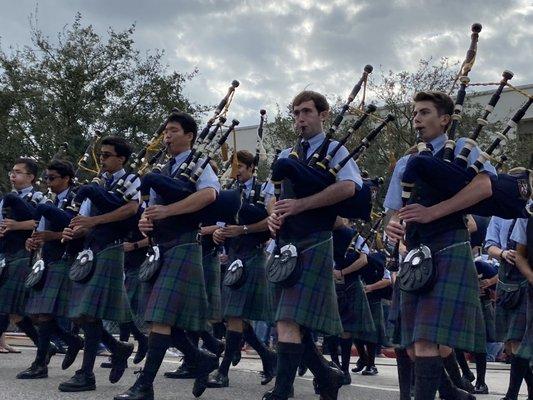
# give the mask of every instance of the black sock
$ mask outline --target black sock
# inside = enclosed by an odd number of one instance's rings
[[[194,361],[199,350],[198,349],[197,345],[194,345],[189,338],[189,335],[185,333],[185,331],[181,329],[176,327],[172,327],[171,332],[171,336],[172,344],[181,351],[184,355],[184,359],[188,365],[194,365]]]
[[[226,333],[226,346],[223,358],[218,369],[220,373],[226,376],[228,375],[229,368],[231,364],[233,357],[235,353],[241,350],[241,342],[243,334],[235,331],[227,330]]]
[[[141,340],[146,339],[146,335],[142,332],[141,331],[133,321],[131,323],[130,321],[129,329],[131,334],[137,342]]]
[[[415,368],[415,400],[435,400],[435,395],[440,383],[442,374],[442,359],[439,355],[434,357],[417,357],[414,364]]]
[[[198,332],[188,332],[186,333],[190,341],[194,346],[198,347],[200,336]]]
[[[91,322],[83,323],[81,326],[85,334],[84,350],[81,370],[88,375],[92,375],[97,354],[98,346],[101,341],[102,336],[102,332],[101,321],[97,321],[95,322]]]
[[[519,393],[520,387],[529,367],[529,360],[514,355],[511,361],[510,377],[508,390],[506,396],[510,399],[516,399]]]
[[[302,341],[304,348],[302,357],[306,365],[316,378],[319,385],[322,386],[326,386],[328,383],[329,373],[329,369],[327,361],[319,352],[309,331],[306,331],[303,336]]]
[[[225,331],[226,329],[224,323],[220,322],[219,322],[212,324],[213,329],[213,333],[214,337],[220,340],[225,336]]]
[[[170,347],[172,340],[171,336],[153,332],[151,332],[148,337],[148,349],[142,374],[140,378],[143,384],[152,385],[156,375],[163,361],[167,349]]]
[[[354,342],[356,343],[355,344],[359,357],[357,364],[362,366],[364,365],[368,365],[367,362],[367,355],[365,347],[362,341],[358,340]]]
[[[367,366],[375,366],[375,361],[377,344],[373,343],[367,343],[366,346],[367,350],[366,355],[367,353]]]
[[[102,342],[107,348],[111,353],[115,353],[117,351],[118,347],[120,344],[113,336],[113,335],[109,333],[106,329],[102,327]]]
[[[450,355],[444,358],[443,359],[443,364],[445,369],[454,385],[458,387],[462,387],[461,374],[454,351],[452,351]]]
[[[30,338],[37,348],[38,344],[38,333],[30,318],[28,316],[24,316],[22,320],[17,323],[16,324],[17,327]]]
[[[468,363],[465,356],[465,352],[461,350],[454,350],[458,364],[459,364],[461,371],[463,375],[466,375],[471,373],[471,371],[468,365]]]
[[[277,364],[277,374],[273,393],[283,399],[287,399],[292,389],[297,370],[301,360],[304,349],[303,344],[297,343],[278,342],[277,349],[277,355],[278,359]]]
[[[10,320],[9,319],[9,315],[5,314],[1,314],[0,317],[0,336],[8,330]]]
[[[485,378],[486,374],[487,362],[486,353],[474,353],[475,360],[476,366],[476,376],[477,374],[476,382],[476,386],[483,384],[485,384]]]
[[[339,342],[339,337],[335,336],[328,336],[324,338],[324,343],[329,352],[331,359],[336,365],[340,367],[339,354],[338,350]]]
[[[266,361],[268,364],[268,357],[269,355],[268,350],[264,343],[259,340],[252,326],[247,323],[243,323],[243,337],[246,342],[257,352],[260,357],[264,365]]]
[[[352,342],[352,338],[341,338],[340,342],[341,350],[341,359],[342,363],[341,367],[344,372],[348,372],[350,363],[351,356]]]
[[[52,335],[53,327],[52,321],[44,321],[39,324],[38,335],[38,343],[35,361],[35,364],[41,366],[46,366],[46,360],[50,347],[50,343]]]
[[[442,368],[442,374],[438,389],[439,395],[440,398],[448,400],[449,399],[456,399],[457,395],[458,388],[454,385],[449,376],[444,368]]]
[[[524,379],[525,380],[527,385],[528,399],[533,399],[533,375],[532,368],[530,367],[528,367]]]
[[[120,341],[122,341],[126,342],[129,340],[130,332],[130,327],[133,322],[129,321],[131,322],[121,323],[119,326],[119,335]]]
[[[413,368],[413,363],[405,349],[396,348],[395,350],[400,393],[400,400],[411,400],[411,379]]]
[[[206,349],[213,353],[216,353],[219,349],[219,342],[210,332],[206,331],[202,331],[201,333],[200,331],[200,337]]]

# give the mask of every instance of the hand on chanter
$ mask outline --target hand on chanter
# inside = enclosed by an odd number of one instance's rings
[[[397,241],[402,239],[405,233],[405,230],[403,225],[398,221],[394,219],[391,219],[387,225],[385,229],[387,236],[390,240],[392,242],[396,243]]]
[[[143,214],[143,215],[140,219],[138,225],[139,230],[145,235],[148,233],[153,231],[153,222],[149,219]]]
[[[273,211],[275,213],[281,218],[285,218],[292,215],[296,215],[304,211],[303,206],[301,199],[284,199],[278,201],[274,204]]]
[[[277,214],[273,213],[272,212],[267,219],[267,224],[270,231],[273,236],[275,236],[277,232],[281,227],[283,223],[283,219],[279,217],[278,216]]]
[[[152,220],[158,220],[163,219],[169,217],[169,207],[164,205],[153,205],[148,207],[147,207],[145,211],[144,212],[144,216]]]
[[[437,217],[434,211],[434,207],[426,207],[422,205],[414,203],[416,204],[410,204],[402,208],[399,212],[398,217],[405,222],[415,222],[425,224],[434,221]]]

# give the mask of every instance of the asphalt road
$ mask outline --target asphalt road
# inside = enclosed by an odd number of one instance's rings
[[[75,363],[69,370],[63,371],[60,366],[63,356],[59,355],[53,357],[49,367],[49,378],[40,380],[15,380],[16,374],[31,364],[35,354],[35,349],[31,347],[20,347],[22,354],[0,354],[0,399],[42,400],[65,399],[87,400],[110,399],[115,395],[124,391],[135,382],[134,371],[140,369],[131,363],[120,382],[112,385],[108,380],[109,370],[99,368],[100,362],[105,361],[106,357],[98,357],[96,371],[97,391],[78,393],[62,393],[57,390],[59,383],[71,377],[81,364],[81,352]],[[261,364],[257,356],[244,356],[238,366],[230,369],[230,387],[223,389],[208,389],[201,398],[208,400],[234,400],[243,399],[247,400],[260,399],[265,390],[272,387],[273,383],[265,387],[259,384]],[[394,360],[377,358],[379,372],[377,376],[370,377],[352,374],[352,385],[341,388],[339,400],[395,399],[399,397]],[[176,368],[180,361],[178,357],[167,354],[155,383],[155,397],[161,400],[181,399],[186,400],[195,399],[191,393],[192,380],[171,380],[163,377],[163,372]],[[509,374],[508,367],[498,363],[494,364],[489,363],[487,382],[491,391],[490,395],[478,396],[478,399],[496,400],[502,397],[506,389]],[[308,372],[304,377],[295,379],[295,399],[318,399],[312,390],[311,376]],[[521,400],[525,398],[526,387],[523,383]],[[357,360],[352,357],[352,363]]]

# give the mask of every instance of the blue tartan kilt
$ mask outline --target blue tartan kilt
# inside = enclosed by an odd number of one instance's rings
[[[376,330],[369,303],[359,276],[352,283],[348,284],[344,283],[336,283],[336,290],[339,313],[344,332],[350,332],[353,338],[364,340],[369,336],[374,335]]]
[[[222,317],[221,292],[221,268],[217,252],[215,248],[205,248],[202,245],[202,264],[204,273],[205,285],[207,295],[208,307],[208,319],[211,321],[221,321]]]
[[[398,280],[396,279],[393,284],[393,290],[391,302],[391,305],[389,309],[388,320],[390,328],[388,334],[392,342],[397,348],[401,347],[402,340],[401,339],[401,320],[400,311],[401,295],[401,291],[398,285]]]
[[[140,315],[143,320],[147,300],[148,292],[147,283],[139,281],[139,267],[131,267],[125,271],[125,275],[124,284],[130,307],[131,311],[136,317]]]
[[[375,330],[373,334],[367,336],[364,340],[368,342],[373,343],[380,345],[387,345],[387,338],[385,330],[385,322],[382,303],[381,299],[375,299],[369,302],[371,313],[375,327]]]
[[[114,244],[105,248],[96,254],[94,258],[94,271],[88,282],[72,282],[68,317],[72,319],[76,319],[84,317],[89,317],[104,320],[114,321],[120,323],[132,321],[132,316],[124,284],[124,253],[122,244]]]
[[[240,288],[234,289],[224,286],[222,290],[223,296],[223,314],[225,318],[234,317],[249,320],[264,321],[268,323],[273,321],[270,293],[265,269],[266,263],[266,256],[262,245],[253,249],[248,249],[247,251],[236,253],[230,249],[230,263],[237,259],[241,259],[246,270],[246,281]]]
[[[495,309],[496,339],[501,342],[514,341],[521,341],[526,330],[527,320],[527,292],[524,287],[522,290],[524,294],[522,296],[520,302],[516,308],[512,309],[505,309],[496,302]]]
[[[493,301],[489,297],[485,297],[481,299],[483,314],[486,330],[486,338],[487,342],[496,342],[496,333],[495,314],[495,310]]]
[[[529,284],[528,286],[527,307],[527,321],[526,330],[523,337],[517,353],[518,356],[530,361],[530,366],[533,366],[533,285]]]
[[[61,260],[49,263],[46,267],[45,280],[42,287],[39,289],[29,288],[29,298],[26,307],[26,313],[31,315],[44,314],[50,314],[56,317],[67,317],[69,309],[69,299],[71,292],[71,282],[68,276],[69,272],[69,261],[61,259]]]
[[[467,230],[454,230],[433,238],[432,243],[423,243],[429,246],[432,251],[433,262],[437,271],[437,280],[433,288],[428,293],[418,294],[402,292],[401,297],[401,335],[403,347],[410,347],[415,341],[425,340],[430,342],[468,351],[481,352],[485,351],[484,343],[486,343],[483,315],[479,298],[479,290],[477,274],[473,260],[469,241],[469,236]]]
[[[24,283],[27,276],[31,269],[29,257],[29,253],[25,250],[21,250],[12,255],[5,255],[6,266],[2,277],[0,281],[0,314],[9,314],[24,315],[29,292]]]
[[[343,331],[338,309],[333,276],[333,253],[331,231],[315,232],[302,239],[290,240],[282,240],[281,245],[292,242],[297,248],[299,260],[303,266],[303,272],[298,282],[290,288],[285,288],[275,285],[271,285],[275,316],[275,321],[291,321],[310,329],[330,335],[340,335]]]
[[[178,327],[190,331],[200,331],[205,330],[207,326],[208,308],[203,269],[201,261],[201,249],[196,239],[197,231],[181,235],[177,245],[162,251],[161,258],[161,266],[157,277],[151,288],[145,313],[145,321],[149,322]]]

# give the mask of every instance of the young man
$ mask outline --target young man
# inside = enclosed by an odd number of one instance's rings
[[[148,341],[148,350],[144,367],[134,385],[125,392],[116,396],[114,400],[133,399],[138,400],[153,399],[153,382],[167,350],[171,345],[177,347],[184,355],[188,363],[196,371],[196,377],[204,377],[218,367],[218,360],[216,356],[193,345],[184,331],[201,331],[205,329],[207,321],[207,299],[201,261],[201,249],[197,241],[198,221],[193,218],[186,218],[188,214],[196,213],[214,201],[219,190],[218,180],[210,165],[206,166],[196,184],[195,191],[182,200],[163,206],[165,193],[150,192],[150,205],[146,209],[139,223],[139,228],[143,233],[151,235],[153,240],[159,245],[161,257],[158,275],[152,284],[144,319],[152,324]],[[170,115],[164,133],[164,141],[172,158],[161,171],[164,176],[171,176],[188,157],[197,134],[197,124],[189,114],[178,112]],[[193,394],[199,395],[194,387]]]
[[[34,252],[42,248],[42,259],[45,265],[46,273],[43,284],[30,289],[29,299],[26,308],[27,314],[32,316],[39,326],[39,338],[35,360],[30,367],[17,375],[17,379],[29,379],[46,378],[48,374],[46,362],[51,342],[52,335],[57,335],[69,346],[62,365],[62,369],[67,369],[74,361],[78,352],[83,346],[83,340],[78,336],[67,332],[58,325],[57,318],[66,317],[68,313],[68,304],[70,293],[70,281],[68,277],[68,269],[70,264],[63,256],[66,250],[65,245],[61,243],[62,231],[68,224],[73,214],[64,211],[65,205],[70,203],[73,196],[72,187],[74,175],[74,170],[71,163],[64,161],[54,161],[47,166],[45,178],[48,187],[55,196],[54,202],[50,209],[55,214],[37,215],[40,219],[38,228],[26,242],[26,248]],[[69,252],[71,263],[76,253]]]
[[[352,196],[362,187],[362,180],[356,162],[351,159],[338,173],[336,182],[320,192],[307,197],[296,199],[285,198],[272,204],[268,224],[272,234],[280,233],[280,246],[291,242],[297,247],[299,260],[303,267],[302,275],[294,286],[287,288],[278,287],[274,289],[277,302],[274,307],[278,334],[278,358],[276,383],[274,389],[264,395],[265,399],[287,399],[291,390],[301,358],[316,377],[319,392],[324,399],[336,399],[338,390],[342,385],[343,375],[339,370],[330,368],[327,362],[318,352],[312,338],[311,330],[319,331],[331,335],[341,335],[342,331],[332,276],[333,270],[332,231],[335,217],[328,227],[318,227],[315,222],[325,207],[331,206]],[[325,139],[323,124],[329,113],[329,104],[323,95],[312,91],[304,91],[297,95],[292,102],[292,111],[294,118],[294,128],[298,132],[300,139],[296,149],[300,160],[305,163],[319,147]],[[348,151],[343,147],[336,154],[331,163],[333,165],[348,155]],[[280,152],[280,158],[288,158],[291,148]],[[332,140],[327,148],[329,152],[337,143]],[[270,195],[275,194],[271,184],[267,190]],[[289,193],[284,187],[282,197]]]
[[[6,266],[0,281],[0,314],[8,314],[12,322],[33,341],[37,347],[38,341],[38,334],[29,317],[24,317],[28,291],[24,285],[25,279],[30,271],[29,260],[29,253],[25,248],[25,242],[30,236],[35,226],[34,219],[21,220],[26,218],[26,213],[22,214],[16,207],[20,206],[25,209],[27,204],[13,204],[10,210],[5,207],[5,197],[0,203],[1,212],[0,217],[0,253],[4,258]],[[13,189],[22,200],[34,192],[33,184],[38,174],[38,166],[34,160],[26,158],[20,158],[15,161],[12,169],[8,173]],[[0,327],[0,335],[7,331],[9,319],[4,318]]]
[[[240,287],[235,289],[223,286],[223,315],[227,322],[226,339],[226,348],[223,359],[217,372],[212,375],[207,384],[211,388],[220,388],[229,386],[228,372],[230,365],[236,353],[241,351],[241,342],[243,338],[256,350],[262,360],[264,373],[261,384],[266,385],[274,378],[275,370],[275,355],[257,337],[249,321],[272,321],[270,300],[265,270],[266,258],[264,246],[269,237],[263,234],[268,231],[267,217],[254,223],[245,221],[243,213],[239,213],[239,219],[240,225],[228,225],[215,231],[213,235],[215,242],[219,244],[225,243],[228,252],[230,264],[239,258],[242,262],[246,271],[246,282]],[[263,207],[255,203],[259,197],[262,185],[258,182],[253,183],[254,159],[253,154],[245,150],[239,150],[237,154],[238,165],[237,178],[242,188],[243,207]]]
[[[117,382],[121,377],[126,367],[128,357],[133,353],[133,345],[119,342],[103,328],[102,320],[107,320],[119,323],[128,322],[132,318],[124,285],[124,250],[122,242],[138,209],[138,200],[134,195],[131,201],[107,213],[101,213],[98,209],[103,204],[95,204],[87,198],[81,205],[79,215],[73,218],[69,227],[63,231],[63,240],[69,241],[75,238],[84,237],[84,248],[92,251],[94,256],[92,276],[86,281],[73,282],[68,317],[80,324],[85,334],[85,341],[82,366],[71,379],[59,385],[59,391],[70,392],[95,390],[95,379],[93,371],[98,346],[101,340],[112,353],[112,368],[109,377],[111,383]],[[133,152],[127,140],[115,136],[102,139],[99,157],[107,191],[112,190],[117,182],[126,175],[124,166]],[[135,180],[125,194],[135,194],[139,185],[139,180]]]
[[[403,208],[401,180],[410,156],[405,156],[397,162],[384,203],[391,217],[386,229],[387,235],[394,240],[401,240],[405,232],[408,251],[422,243],[430,248],[438,277],[436,283],[428,292],[421,294],[402,292],[401,301],[401,311],[402,345],[408,347],[410,355],[415,360],[415,396],[416,400],[433,399],[443,375],[443,361],[441,357],[446,352],[445,362],[452,361],[458,369],[455,359],[449,359],[453,354],[448,347],[476,351],[476,336],[485,332],[475,332],[482,322],[478,290],[477,276],[468,242],[469,238],[462,209],[475,204],[491,195],[490,178],[484,173],[477,175],[465,188],[452,198],[433,205],[432,190],[439,190],[425,185],[417,185],[411,203]],[[435,157],[442,157],[444,144],[447,139],[445,132],[450,123],[454,108],[453,100],[442,92],[421,92],[414,96],[414,126],[423,141],[429,145]],[[469,157],[469,164],[477,159],[479,150],[474,148]],[[464,144],[464,140],[459,139],[455,148],[455,154],[459,153]],[[485,169],[494,172],[493,168],[486,162]],[[400,220],[408,224],[406,230]]]

